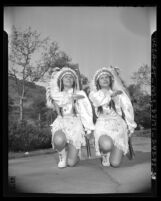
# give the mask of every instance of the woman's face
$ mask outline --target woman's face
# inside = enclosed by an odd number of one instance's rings
[[[64,87],[72,88],[74,81],[74,79],[72,75],[68,74],[64,76],[62,80],[63,80],[63,83]]]
[[[107,75],[102,75],[102,77],[101,75],[99,79],[98,79],[100,87],[102,88],[106,88],[110,87],[110,77]]]

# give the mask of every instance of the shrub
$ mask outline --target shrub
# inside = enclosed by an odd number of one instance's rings
[[[147,129],[145,130],[139,130],[138,132],[138,130],[134,132],[134,134],[132,135],[139,137],[147,137],[151,138],[151,129]]]
[[[138,126],[139,124],[141,125],[145,128],[143,129],[150,129],[151,127],[151,115],[150,111],[143,110],[141,111],[137,110],[139,111],[135,111],[135,120]]]
[[[9,125],[9,147],[9,151],[29,151],[37,149],[50,148],[51,146],[51,133],[50,128],[43,128],[39,129],[39,128],[32,125],[28,125],[27,122],[18,123],[16,122],[11,122]]]

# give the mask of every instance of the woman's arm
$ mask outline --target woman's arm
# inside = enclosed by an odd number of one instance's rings
[[[89,95],[89,97],[95,107],[103,106],[105,104],[109,103],[111,99],[111,94],[106,94],[106,95],[100,90],[95,92],[93,91],[91,91]]]
[[[66,105],[67,104],[72,103],[73,98],[72,95],[73,94],[70,94],[62,92],[57,92],[53,90],[51,92],[51,97],[59,107],[62,107]]]
[[[128,96],[124,93],[121,95],[120,96],[120,105],[122,110],[124,114],[124,118],[127,124],[129,132],[129,136],[130,135],[134,132],[134,130],[137,126],[137,125],[134,120],[134,112],[132,104]]]
[[[88,134],[89,132],[90,134],[91,130],[94,130],[93,115],[92,107],[90,102],[87,96],[84,91],[78,91],[80,92],[76,93],[85,97],[83,99],[79,99],[77,102],[78,106],[78,108],[80,115],[81,120],[84,127]]]

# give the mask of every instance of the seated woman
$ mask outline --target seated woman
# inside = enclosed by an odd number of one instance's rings
[[[85,145],[85,138],[84,140],[85,133],[89,135],[93,129],[94,131],[93,117],[91,105],[84,91],[80,90],[79,85],[79,80],[76,72],[70,68],[65,67],[60,70],[56,69],[59,71],[54,72],[51,77],[51,80],[46,92],[47,102],[48,107],[53,108],[57,110],[58,115],[54,122],[51,124],[52,130],[52,146],[58,151],[59,155],[59,160],[58,167],[61,168],[68,166],[73,166],[77,163],[79,159],[78,154],[80,149],[82,145]]]
[[[134,121],[134,114],[132,105],[130,99],[122,81],[117,71],[112,67],[104,67],[96,72],[91,83],[91,91],[89,97],[93,104],[94,105],[97,117],[98,117],[95,126],[94,136],[95,138],[95,143],[96,155],[102,156],[102,166],[110,166],[117,167],[120,165],[123,154],[124,156],[128,151],[128,138],[134,131],[136,127],[136,123]]]

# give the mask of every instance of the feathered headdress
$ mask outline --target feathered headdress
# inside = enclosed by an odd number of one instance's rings
[[[104,67],[96,71],[96,73],[95,73],[91,82],[90,88],[91,86],[91,91],[97,91],[97,84],[96,86],[97,81],[101,75],[106,74],[107,74],[111,77],[112,81],[112,90],[119,90],[124,91],[129,97],[129,94],[123,81],[120,76],[119,71],[120,69],[118,67],[114,67],[110,66],[111,67]]]
[[[50,81],[47,87],[46,88],[46,103],[47,107],[52,109],[55,110],[55,106],[54,101],[51,97],[51,91],[50,82],[52,81]],[[55,67],[52,73],[50,80],[52,80],[53,80],[55,76],[60,69],[59,67]]]
[[[72,75],[74,79],[75,83],[75,89],[73,90],[79,90],[80,88],[79,83],[79,79],[77,73],[72,69],[68,67],[64,67],[61,69],[57,67],[53,72],[51,76],[51,78],[49,84],[46,89],[46,93],[47,105],[48,107],[54,109],[55,111],[55,108],[53,100],[51,96],[52,93],[56,93],[61,91],[61,85],[63,77],[68,74]]]

